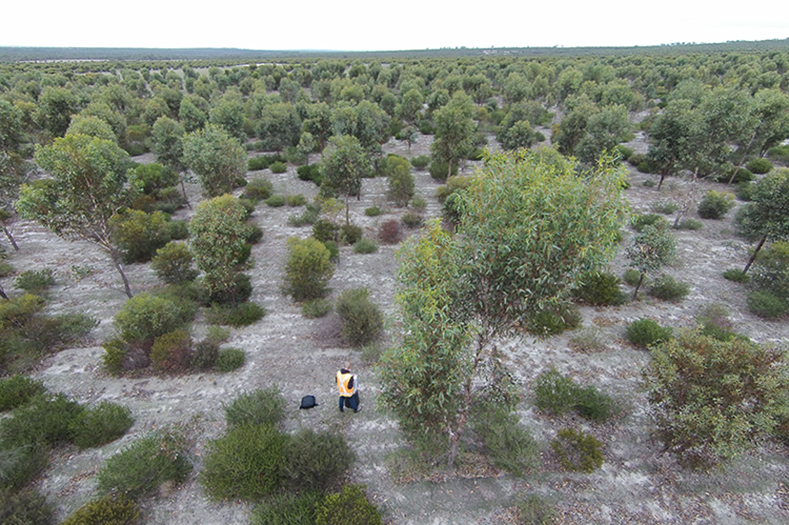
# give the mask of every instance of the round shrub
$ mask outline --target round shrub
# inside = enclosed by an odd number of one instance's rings
[[[242,273],[237,273],[234,277],[234,284],[229,288],[220,288],[209,290],[204,279],[200,284],[198,301],[204,306],[229,305],[236,305],[247,301],[251,295],[252,291],[252,285],[249,275]],[[244,246],[248,257],[250,248],[249,244]]]
[[[751,173],[761,175],[766,174],[773,170],[774,166],[768,159],[764,158],[756,158],[746,163],[746,167]]]
[[[28,270],[21,273],[14,281],[14,286],[29,293],[38,295],[56,283],[51,269],[44,269],[42,270]]]
[[[553,508],[541,498],[536,495],[530,495],[517,502],[517,514],[518,524],[527,525],[553,525],[556,521],[555,512]]]
[[[70,440],[81,449],[98,447],[116,440],[125,434],[134,422],[129,408],[107,401],[102,401],[94,408],[83,411],[72,421],[69,427]]]
[[[579,387],[575,394],[575,409],[583,418],[596,421],[603,421],[611,417],[614,412],[614,405],[611,397],[591,386],[586,387]]]
[[[253,302],[243,302],[235,306],[231,305],[214,305],[206,313],[207,321],[212,324],[224,325],[238,328],[251,325],[263,318],[266,313],[265,308]]]
[[[709,219],[718,220],[722,219],[735,204],[735,198],[732,194],[723,192],[718,192],[714,190],[710,190],[705,196],[699,204],[698,211],[699,216],[704,219]]]
[[[332,304],[329,300],[323,299],[315,299],[304,303],[302,307],[302,313],[305,318],[311,319],[323,317],[329,313],[332,309]]]
[[[280,174],[281,173],[285,173],[287,170],[287,165],[283,162],[275,162],[269,166],[269,169],[274,173]]]
[[[324,495],[318,492],[308,491],[297,494],[279,494],[268,498],[256,506],[251,517],[251,525],[314,525],[317,506],[324,500]]]
[[[320,242],[331,241],[336,241],[337,239],[340,228],[337,224],[325,219],[320,219],[315,221],[312,228],[312,236]]]
[[[566,330],[575,328],[581,324],[582,317],[578,309],[568,305],[566,305],[555,309],[543,310],[535,314],[529,319],[529,323],[527,328],[529,333],[545,337],[559,334]]]
[[[747,298],[747,305],[750,312],[760,317],[767,319],[774,319],[784,316],[789,310],[789,305],[787,301],[767,290],[757,290],[750,293]]]
[[[285,275],[284,292],[291,296],[297,301],[311,300],[323,297],[326,293],[328,282],[334,272],[334,267],[330,259],[331,253],[323,243],[314,238],[303,239],[293,239],[288,241],[289,249],[289,254],[285,269]]]
[[[627,328],[626,335],[628,340],[634,344],[642,347],[647,348],[657,343],[667,341],[671,339],[673,335],[673,330],[669,327],[662,327],[656,321],[649,319],[640,319],[632,322]]]
[[[377,252],[379,247],[377,242],[371,239],[366,238],[362,238],[354,244],[353,249],[354,253],[361,254],[368,254]]]
[[[357,485],[348,484],[343,486],[342,492],[327,496],[317,510],[315,525],[382,525],[382,518],[377,508],[369,501],[364,493],[363,488]]]
[[[44,470],[48,462],[48,455],[45,447],[30,445],[18,447],[0,447],[0,495],[6,490],[13,491],[25,486],[35,477]],[[3,512],[0,511],[0,518]]]
[[[246,186],[242,195],[242,198],[257,202],[260,201],[264,201],[270,197],[273,193],[273,185],[270,180],[259,178],[251,180]]]
[[[52,447],[61,443],[68,442],[70,437],[69,428],[72,423],[85,409],[76,402],[68,399],[65,395],[59,393],[49,396],[38,396],[30,403],[14,410],[10,418],[3,419],[0,425],[0,440],[9,446],[20,447],[31,445],[38,445]]]
[[[751,279],[757,289],[765,289],[784,299],[789,298],[789,242],[779,241],[775,241],[766,249],[761,250],[751,270]]]
[[[506,410],[498,408],[484,407],[481,414],[475,414],[474,427],[484,441],[487,457],[492,465],[508,472],[517,477],[523,477],[535,466],[539,451],[536,441],[527,429],[518,423],[518,418]]]
[[[699,230],[703,228],[703,222],[693,219],[683,219],[676,227],[676,229],[683,230],[689,230],[694,231]]]
[[[680,301],[688,296],[690,292],[690,285],[686,283],[677,281],[671,275],[664,275],[651,283],[647,292],[652,296],[665,301]]]
[[[127,263],[150,261],[157,249],[162,247],[171,240],[167,227],[169,219],[165,213],[157,211],[149,214],[139,210],[127,210],[126,212],[115,215],[110,221],[112,232],[113,243],[121,250],[123,261]]]
[[[279,194],[271,195],[271,196],[265,200],[265,204],[270,207],[280,207],[286,204],[287,200],[285,196]]]
[[[414,212],[407,212],[402,216],[401,221],[406,227],[411,229],[419,227],[425,222],[421,214]]]
[[[752,201],[752,197],[756,184],[752,182],[746,182],[735,185],[735,194],[737,199],[741,201],[748,202]]]
[[[193,369],[204,370],[214,367],[217,358],[219,353],[219,344],[213,341],[207,340],[203,340],[195,344],[193,350],[190,365]]]
[[[646,226],[652,226],[656,228],[668,228],[668,221],[661,215],[653,213],[642,214],[635,217],[631,226],[638,232],[642,232]]]
[[[75,511],[62,522],[61,525],[130,525],[136,522],[139,516],[135,501],[122,495],[108,495],[99,499],[87,503]]]
[[[55,523],[55,509],[47,500],[47,498],[36,489],[32,489],[19,492],[0,491],[0,521],[5,524],[14,525],[49,525]]]
[[[436,180],[442,181],[446,180],[450,176],[456,176],[458,172],[458,167],[457,163],[453,163],[452,167],[452,171],[453,172],[449,173],[449,165],[443,161],[433,160],[430,164],[428,170],[432,178]]]
[[[672,201],[664,200],[663,200],[652,203],[650,206],[650,210],[655,213],[666,215],[670,215],[674,213],[679,209],[679,205]]]
[[[712,179],[716,182],[728,182],[732,177],[733,172],[737,169],[736,174],[733,178],[732,183],[737,184],[753,181],[755,177],[754,177],[752,172],[745,168],[733,168],[730,172],[716,176]]]
[[[723,277],[727,280],[735,282],[742,283],[749,282],[750,278],[748,274],[739,269],[728,269],[723,272]]]
[[[369,207],[365,209],[365,215],[371,217],[379,216],[383,213],[379,206],[372,206],[374,207]]]
[[[620,279],[613,274],[604,272],[591,272],[582,276],[580,285],[573,290],[573,295],[579,300],[585,303],[598,306],[623,304],[624,298],[620,286]]]
[[[269,167],[270,162],[267,156],[259,156],[248,159],[248,171],[256,171],[265,169]]]
[[[364,288],[344,290],[337,299],[336,310],[342,321],[341,333],[344,339],[354,346],[363,346],[372,342],[383,332],[383,316],[379,307],[369,300],[369,290]]]
[[[0,380],[0,412],[11,410],[26,404],[37,396],[45,393],[46,389],[41,381],[34,380],[26,376],[16,375]]]
[[[593,436],[571,428],[562,428],[557,434],[557,438],[551,441],[551,447],[557,455],[560,462],[567,471],[578,471],[589,473],[602,466],[604,459],[602,451],[602,443]]]
[[[430,164],[431,160],[430,156],[426,155],[419,155],[413,157],[410,162],[413,167],[419,170],[423,170]]]
[[[191,357],[191,337],[185,330],[179,329],[162,335],[156,338],[151,349],[150,356],[152,362],[158,369],[168,371],[175,371],[184,369],[188,367]]]
[[[326,248],[329,252],[330,257],[329,258],[330,261],[336,263],[339,259],[340,254],[339,247],[338,243],[334,241],[328,240],[330,241],[323,241],[322,243]]]
[[[272,426],[247,424],[229,430],[224,437],[208,442],[203,468],[199,475],[208,497],[214,501],[221,501],[227,499],[240,499],[251,502],[256,502],[279,491],[284,480],[285,451],[289,436],[280,433]]]
[[[387,244],[396,244],[400,242],[402,237],[400,223],[396,220],[392,219],[383,223],[380,228],[379,233],[379,238],[382,243]]]
[[[278,386],[272,386],[263,390],[259,389],[239,396],[228,405],[223,406],[227,426],[231,429],[247,425],[264,425],[276,428],[282,421],[285,415],[286,403]]]
[[[220,350],[215,365],[215,369],[220,372],[230,372],[244,366],[246,358],[243,349],[233,348],[225,348]]]
[[[356,225],[350,224],[344,224],[340,229],[339,238],[340,242],[346,245],[353,245],[362,238],[363,232],[362,228]]]
[[[150,340],[179,328],[185,323],[181,313],[174,302],[148,293],[141,293],[126,301],[114,318],[114,324],[123,339],[130,342]]]
[[[307,204],[307,198],[302,194],[297,194],[295,195],[291,195],[287,196],[287,205],[292,207],[303,206]]]
[[[306,428],[300,430],[292,436],[286,450],[285,470],[289,486],[293,492],[300,492],[306,490],[314,490],[325,491],[341,481],[345,473],[351,466],[356,457],[343,436],[327,432],[317,432]]]
[[[411,203],[411,207],[415,210],[419,212],[423,212],[427,207],[427,201],[421,197],[417,196],[412,199]]]

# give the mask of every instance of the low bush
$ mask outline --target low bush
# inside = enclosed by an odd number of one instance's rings
[[[579,326],[583,320],[579,310],[571,305],[564,305],[553,309],[540,311],[531,317],[527,328],[529,333],[543,337],[547,337],[559,334],[566,330],[570,330]]]
[[[648,214],[642,214],[635,217],[632,223],[633,229],[640,233],[647,226],[652,226],[656,228],[667,228],[669,224],[665,218],[658,214],[650,213]]]
[[[122,259],[124,263],[147,262],[154,256],[157,250],[167,244],[171,239],[168,227],[169,218],[165,213],[157,211],[149,214],[139,210],[128,210],[117,214],[110,220],[113,242],[122,253]]]
[[[266,313],[265,308],[253,302],[245,302],[235,305],[213,305],[206,313],[206,320],[212,324],[231,326],[237,328],[252,325],[264,317]]]
[[[30,445],[13,447],[3,444],[0,448],[0,496],[5,491],[15,491],[26,485],[46,468],[48,461],[48,455],[45,447]]]
[[[746,166],[747,169],[754,174],[761,175],[766,174],[773,170],[774,166],[768,159],[764,158],[755,158],[747,163]]]
[[[379,240],[385,244],[396,244],[400,242],[402,238],[402,235],[400,223],[396,220],[392,219],[383,223],[380,227],[379,234]]]
[[[323,501],[324,495],[318,492],[308,491],[297,494],[281,494],[268,498],[256,506],[252,514],[251,521],[252,525],[314,525],[316,517],[316,509]]]
[[[353,346],[363,346],[370,343],[380,336],[383,330],[383,316],[380,308],[369,299],[369,290],[364,288],[344,290],[338,298],[335,308],[342,322],[341,333],[344,339]]]
[[[305,318],[312,319],[324,317],[326,315],[332,310],[332,305],[331,301],[324,299],[313,299],[315,300],[306,301],[302,307],[302,313]]]
[[[270,170],[274,173],[278,174],[285,173],[287,170],[287,165],[283,162],[273,162],[269,167]]]
[[[647,348],[658,343],[669,341],[673,336],[673,330],[669,327],[662,327],[655,320],[643,318],[632,322],[627,328],[626,333],[627,339],[632,343],[641,347]]]
[[[232,429],[247,425],[262,425],[277,428],[284,419],[286,404],[279,387],[275,385],[262,390],[260,389],[240,395],[228,405],[223,405],[224,413],[228,428]]]
[[[604,272],[591,272],[582,276],[580,280],[581,284],[572,291],[574,297],[579,300],[587,304],[601,306],[622,304],[626,299],[620,288],[620,279],[613,274]]]
[[[275,194],[267,198],[264,202],[269,207],[281,207],[285,205],[287,201],[285,195]]]
[[[283,291],[297,301],[302,301],[321,298],[326,294],[328,282],[334,273],[334,266],[331,261],[331,252],[323,243],[314,238],[303,239],[288,240],[289,254],[285,269],[285,279],[283,287]]]
[[[725,306],[717,304],[713,304],[704,308],[697,317],[696,319],[700,326],[700,334],[724,342],[731,341],[734,337],[743,337],[733,331],[733,325],[729,317],[729,310]]]
[[[15,375],[10,377],[0,380],[0,412],[11,410],[24,405],[28,403],[37,396],[44,394],[47,391],[42,382],[22,375]]]
[[[349,245],[353,245],[362,238],[363,234],[363,229],[357,225],[349,224],[345,224],[340,227],[339,236],[339,240],[342,244]]]
[[[684,282],[676,281],[671,275],[663,275],[650,284],[648,291],[649,295],[665,301],[672,301],[677,302],[686,298],[690,292],[690,285]]]
[[[529,495],[517,502],[517,525],[553,525],[556,521],[556,514],[553,508],[541,498],[536,495]]]
[[[674,213],[679,209],[679,205],[673,201],[662,200],[654,202],[650,206],[650,210],[655,213],[666,215],[670,215]]]
[[[414,212],[406,212],[401,219],[402,222],[407,228],[412,229],[420,227],[424,223],[424,219],[422,215],[418,213]]]
[[[199,474],[199,478],[211,500],[216,501],[241,499],[250,502],[256,502],[279,491],[283,484],[285,474],[284,469],[286,458],[285,453],[289,436],[280,433],[272,426],[247,424],[230,429],[225,436],[208,442],[203,467]]]
[[[423,212],[427,207],[427,202],[423,197],[415,196],[411,202],[411,207],[418,212]]]
[[[782,162],[789,165],[789,145],[782,145],[780,146],[776,146],[768,149],[767,156],[771,159],[778,162]]]
[[[694,231],[699,230],[703,228],[703,222],[693,219],[684,219],[677,224],[676,229],[683,230],[689,230]]]
[[[154,338],[182,327],[186,321],[184,314],[173,301],[147,293],[141,293],[126,301],[114,317],[114,324],[122,339],[128,342],[140,342],[149,341],[152,345]]]
[[[785,316],[789,309],[789,304],[782,298],[767,290],[756,290],[748,294],[747,301],[747,305],[750,312],[762,318],[769,319],[774,319]]]
[[[751,280],[756,288],[767,290],[784,299],[789,299],[789,242],[781,241],[775,241],[767,248],[760,251],[751,269]]]
[[[179,329],[162,335],[156,338],[151,348],[150,357],[153,364],[157,369],[164,371],[175,372],[188,368],[191,358],[191,337],[185,330]]]
[[[256,156],[248,159],[247,164],[247,171],[257,171],[269,168],[270,160],[265,156]]]
[[[322,182],[322,177],[320,168],[320,164],[311,164],[297,167],[297,175],[300,180],[311,181],[315,183],[316,185],[321,186]]]
[[[379,511],[373,504],[369,502],[364,492],[364,488],[357,485],[348,484],[343,486],[342,492],[326,496],[322,503],[317,507],[315,525],[382,525],[382,519]]]
[[[291,195],[287,196],[286,201],[288,206],[292,207],[303,206],[307,204],[307,198],[302,194]]]
[[[242,198],[250,200],[255,202],[264,201],[273,195],[273,184],[269,180],[261,178],[251,179],[246,186],[242,195]]]
[[[331,241],[337,241],[340,229],[339,225],[326,219],[320,219],[314,223],[312,229],[313,233],[312,236],[320,242]]]
[[[714,190],[710,190],[705,196],[699,204],[698,211],[699,216],[704,219],[721,220],[735,204],[735,198],[732,194],[724,192],[718,192]]]
[[[564,376],[554,369],[551,369],[540,374],[536,380],[533,389],[535,399],[534,403],[537,408],[544,412],[560,416],[574,409],[576,402],[576,395],[578,387],[572,379]]]
[[[334,241],[325,241],[322,243],[329,252],[329,259],[333,264],[339,261],[340,252],[338,243]]]
[[[219,353],[219,344],[209,340],[204,340],[196,343],[193,348],[190,362],[190,366],[194,369],[202,370],[206,370],[214,367]]]
[[[735,195],[737,199],[741,201],[748,202],[752,201],[753,190],[757,185],[753,182],[746,182],[735,185]]]
[[[11,492],[0,491],[0,523],[11,525],[50,525],[55,523],[55,509],[47,500],[45,496],[35,489],[21,491],[17,493]]]
[[[365,215],[369,217],[372,217],[379,216],[384,212],[377,206],[373,206],[365,209]]]
[[[320,211],[319,206],[307,204],[305,210],[301,213],[297,215],[293,215],[289,216],[287,222],[290,226],[299,227],[310,225],[313,225],[318,219]]]
[[[523,477],[536,466],[539,455],[539,448],[536,441],[528,430],[519,423],[515,415],[505,410],[489,407],[485,407],[479,414],[475,414],[473,423],[478,435],[482,437],[486,450],[488,459],[492,465],[517,477]]]
[[[566,470],[590,473],[601,467],[604,461],[604,456],[602,452],[602,443],[593,436],[571,428],[562,428],[557,434],[557,438],[551,441],[551,447],[557,455],[559,461]]]
[[[125,434],[134,422],[129,408],[107,401],[102,401],[96,407],[84,410],[74,418],[69,426],[70,440],[81,449],[98,447],[116,440]]]
[[[377,242],[371,239],[366,238],[362,238],[354,244],[353,249],[354,253],[361,254],[368,254],[377,252],[379,247]]]
[[[458,168],[457,163],[453,163],[451,173],[449,173],[449,164],[437,160],[433,160],[430,164],[428,170],[432,178],[439,181],[445,181],[449,177],[456,176],[458,172]]]
[[[60,525],[131,525],[137,522],[139,514],[135,501],[122,495],[107,495],[96,500],[90,501],[75,511],[64,520]]]
[[[629,269],[624,272],[622,280],[627,284],[631,286],[636,286],[638,283],[641,275],[640,272],[634,269]]]
[[[576,392],[575,397],[576,398],[575,409],[579,414],[586,419],[596,421],[605,421],[614,415],[615,408],[611,397],[601,392],[592,386],[586,387],[579,387]]]
[[[41,270],[28,270],[21,273],[14,281],[14,286],[29,293],[40,295],[55,283],[54,275],[51,269],[45,269]]]
[[[730,281],[741,283],[747,283],[750,279],[748,274],[739,269],[727,269],[722,274],[724,278]]]
[[[351,467],[355,457],[344,436],[324,431],[319,433],[307,428],[298,431],[292,436],[285,450],[285,469],[287,483],[291,491],[297,493],[307,490],[325,491],[341,482],[347,470]]]
[[[168,482],[179,484],[185,481],[192,469],[192,465],[188,458],[186,440],[180,432],[170,429],[156,431],[134,442],[120,452],[109,458],[97,475],[97,492],[102,495],[116,493],[135,500],[155,494],[163,483]]]
[[[728,183],[731,178],[733,184],[739,184],[752,181],[755,178],[752,172],[745,168],[741,167],[739,168],[734,168],[727,172],[720,173],[713,176],[712,181],[717,182]],[[732,178],[732,174],[734,174],[736,169],[736,175]]]
[[[246,360],[245,352],[241,349],[235,348],[224,348],[219,351],[215,365],[216,370],[224,373],[233,371],[243,366]]]
[[[640,164],[646,161],[646,154],[640,153],[635,153],[627,158],[627,161],[631,166],[636,167]]]
[[[36,397],[32,402],[13,410],[10,418],[0,420],[0,440],[6,446],[16,447],[33,446],[52,447],[69,441],[70,435],[69,429],[71,424],[85,409],[76,402],[68,399],[65,395],[59,393],[53,395]]]

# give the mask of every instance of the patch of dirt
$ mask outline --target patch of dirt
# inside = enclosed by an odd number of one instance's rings
[[[254,288],[252,300],[266,307],[267,315],[253,326],[233,331],[229,345],[246,350],[247,365],[231,374],[203,373],[173,377],[110,377],[101,369],[101,341],[112,334],[112,317],[126,300],[119,277],[104,254],[90,243],[63,241],[33,223],[21,221],[13,227],[21,251],[9,255],[16,270],[54,268],[58,284],[50,291],[50,311],[82,311],[100,320],[89,344],[50,356],[34,373],[49,389],[91,404],[106,400],[128,405],[137,421],[125,437],[100,449],[58,451],[39,484],[62,518],[92,498],[96,473],[109,456],[156,428],[173,423],[188,424],[192,432],[195,470],[181,487],[163,487],[159,498],[144,505],[146,523],[176,525],[249,523],[250,506],[234,502],[208,502],[197,479],[207,441],[219,437],[225,429],[222,406],[244,392],[279,383],[290,408],[287,428],[309,427],[344,431],[359,458],[348,479],[363,484],[390,524],[514,523],[514,507],[520,494],[538,494],[556,507],[560,523],[639,523],[788,523],[789,515],[787,450],[770,444],[720,470],[705,474],[682,471],[650,437],[651,424],[645,397],[640,388],[641,369],[648,363],[649,355],[624,343],[624,327],[636,318],[649,317],[674,327],[691,326],[700,308],[716,302],[730,306],[734,328],[759,342],[785,342],[789,334],[786,322],[766,322],[747,312],[744,287],[722,279],[722,270],[744,266],[750,245],[734,234],[733,211],[722,221],[705,221],[702,231],[676,231],[680,244],[680,263],[667,272],[692,285],[690,297],[677,304],[650,299],[611,308],[581,307],[585,326],[599,330],[609,349],[586,354],[574,352],[569,343],[572,332],[544,340],[504,340],[501,345],[527,396],[518,411],[521,421],[545,447],[541,467],[521,479],[479,467],[484,476],[454,477],[439,483],[422,480],[396,484],[388,472],[391,456],[404,442],[394,422],[375,409],[378,387],[374,370],[363,362],[358,351],[341,346],[335,319],[305,320],[298,306],[279,292],[289,236],[309,237],[311,229],[290,227],[286,218],[303,208],[268,208],[261,203],[253,216],[264,232],[263,241],[252,249],[255,265],[249,272]],[[606,390],[629,408],[620,421],[599,425],[580,420],[547,418],[535,412],[528,399],[531,381],[550,366]],[[381,245],[377,254],[361,255],[344,246],[331,286],[334,297],[344,289],[366,286],[387,314],[393,314],[396,247]],[[563,473],[547,446],[560,427],[575,424],[604,441],[606,463],[592,475]],[[364,228],[366,236],[375,237],[380,224],[405,212],[385,202],[385,179],[364,179],[361,201],[351,201],[352,221]],[[642,185],[651,176],[632,171],[627,196],[634,212],[648,211],[651,201],[667,199],[680,200],[686,183],[670,178],[660,192]],[[333,384],[334,372],[348,358],[360,377],[363,412],[339,414]],[[318,188],[297,178],[293,166],[286,173],[252,172],[247,176],[269,178],[279,193],[315,196]],[[427,216],[439,216],[440,207],[433,195],[438,184],[424,171],[415,171],[418,193],[428,201]],[[133,290],[138,293],[158,284],[147,264],[127,267]],[[431,137],[420,136],[410,151],[392,140],[384,150],[408,156],[428,154]],[[309,411],[297,410],[302,395],[315,394],[321,406]],[[611,271],[621,276],[628,264],[622,253],[611,264]],[[374,205],[388,211],[379,217],[367,217],[363,210]],[[203,337],[206,327],[198,321],[193,330],[196,338]],[[628,145],[645,152],[643,136]],[[6,290],[12,290],[12,277],[2,280]],[[189,187],[196,202],[199,188]],[[466,163],[465,174],[473,171],[473,163]],[[181,210],[178,219],[190,215],[190,210]],[[150,154],[136,160],[153,161]]]

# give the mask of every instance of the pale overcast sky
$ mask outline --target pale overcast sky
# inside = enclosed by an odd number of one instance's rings
[[[387,2],[352,0],[309,0],[174,2],[167,0],[137,0],[118,2],[91,0],[8,1],[0,10],[3,21],[0,33],[0,46],[180,48],[208,47],[265,50],[405,50],[449,47],[640,46],[685,42],[708,43],[736,40],[789,39],[789,11],[785,0],[716,1],[670,0],[643,2],[636,0],[560,0],[536,2],[490,0],[468,1],[395,0]]]

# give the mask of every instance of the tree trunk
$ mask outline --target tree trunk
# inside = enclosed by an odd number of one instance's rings
[[[184,180],[182,175],[180,178],[180,183],[182,191],[186,204],[190,210],[191,209],[192,209],[190,202],[189,202],[187,194],[185,189],[185,185]]]
[[[753,263],[756,259],[760,250],[766,242],[767,236],[768,235],[764,235],[758,244],[754,252],[745,267],[742,273],[747,273],[747,272]]]
[[[349,217],[349,195],[347,192],[345,196],[346,210],[346,225],[348,225],[350,224]]]
[[[634,301],[637,299],[637,294],[639,290],[639,289],[642,284],[645,274],[642,272],[640,275],[639,280],[636,286],[631,300]]]
[[[13,236],[6,226],[3,226],[3,230],[5,234],[11,243],[15,251],[19,250],[18,246]]]
[[[660,179],[656,189],[658,191],[660,190],[666,176],[665,174],[661,173],[660,175]]]
[[[124,285],[125,292],[129,299],[133,297],[131,290],[129,282],[122,265],[119,257],[113,250],[110,254],[114,265],[119,273],[123,281]]]
[[[4,299],[9,300],[8,296],[5,293],[2,287],[0,285],[0,297],[2,297]]]
[[[448,167],[447,180],[450,176],[451,178],[452,170],[452,160],[450,159],[448,163]]]

